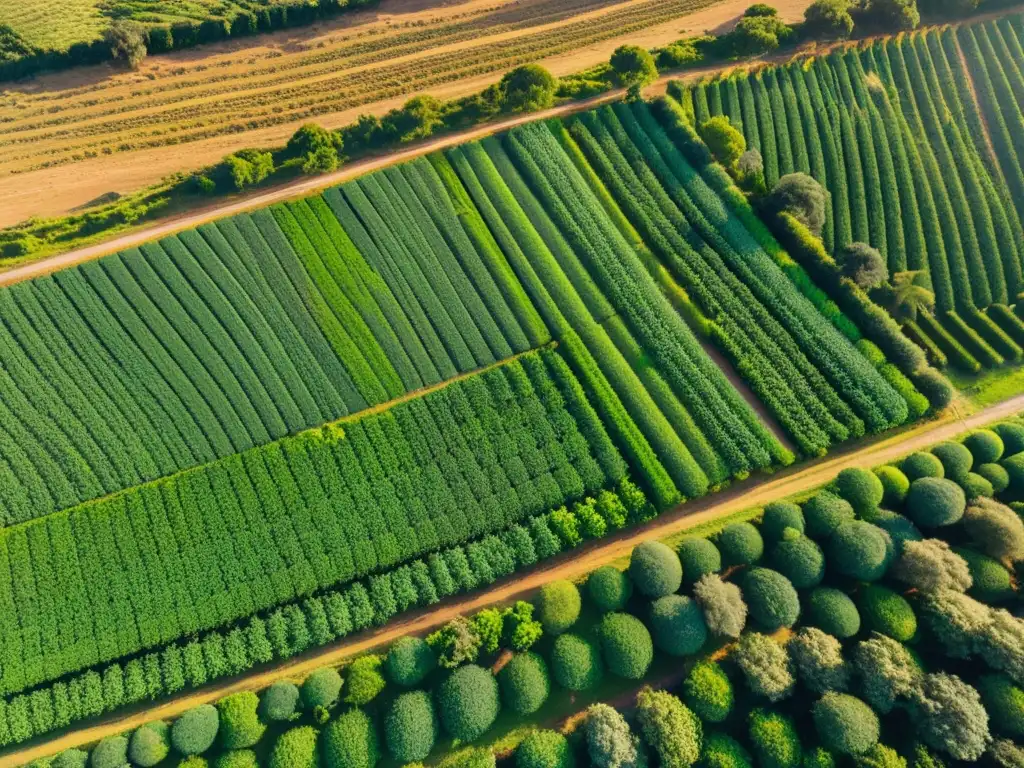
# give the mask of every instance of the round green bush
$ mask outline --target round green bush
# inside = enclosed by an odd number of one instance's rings
[[[880,585],[871,584],[863,587],[858,594],[858,603],[862,619],[866,628],[870,631],[878,632],[901,642],[907,642],[913,638],[917,630],[916,616],[910,605],[902,596],[891,590]]]
[[[438,734],[438,724],[430,694],[421,690],[403,692],[394,699],[388,709],[384,721],[384,733],[387,750],[394,759],[402,764],[424,760],[432,750]]]
[[[697,653],[706,643],[708,632],[702,610],[695,600],[681,595],[667,595],[654,601],[650,608],[650,626],[655,646],[665,653],[675,656],[685,656]]]
[[[980,464],[976,469],[977,474],[986,479],[992,487],[994,494],[1000,494],[1008,489],[1010,482],[1009,472],[1002,466],[995,463]]]
[[[876,469],[875,473],[883,487],[883,503],[892,506],[901,506],[909,489],[910,481],[904,473],[895,466],[886,465]]]
[[[964,492],[967,499],[975,499],[979,497],[992,497],[995,493],[992,485],[986,478],[979,474],[974,472],[969,472],[963,479],[958,482]]]
[[[1024,451],[1024,425],[1008,421],[998,423],[990,427],[1000,438],[1004,445],[1004,457],[1008,457],[1020,452]]]
[[[643,678],[653,659],[653,642],[647,627],[638,619],[630,614],[620,613],[610,613],[603,617],[598,628],[602,652],[606,667],[614,674],[623,678],[637,680]]]
[[[880,528],[870,523],[858,520],[841,524],[833,533],[828,542],[828,562],[829,568],[842,575],[861,581],[876,581],[884,575],[888,563],[887,559],[889,539],[886,533]]]
[[[243,749],[224,752],[218,755],[214,763],[214,768],[260,768],[260,764],[255,752],[250,749]]]
[[[320,736],[320,749],[323,760],[323,768],[374,768],[381,756],[380,743],[374,722],[365,711],[355,706],[345,711],[326,725]],[[314,750],[314,762],[311,768],[316,768]],[[313,731],[315,751],[315,731]]]
[[[963,558],[967,563],[972,581],[972,585],[967,592],[974,598],[988,604],[997,604],[1013,598],[1016,594],[1010,572],[996,560],[972,549],[964,547],[954,547],[953,552]]]
[[[395,642],[390,648],[383,664],[385,675],[390,682],[401,687],[408,688],[416,686],[435,669],[437,661],[435,653],[421,637],[405,636]]]
[[[931,448],[930,452],[939,459],[943,466],[945,478],[955,481],[962,480],[971,469],[973,465],[973,456],[966,446],[957,442],[948,441],[939,443]]]
[[[474,664],[469,664],[454,670],[439,686],[438,701],[441,721],[446,732],[452,737],[465,742],[473,741],[488,730],[496,718],[500,707],[497,681],[489,671]]]
[[[337,670],[329,667],[324,667],[311,672],[302,683],[300,690],[300,695],[303,706],[307,711],[311,711],[318,707],[329,709],[338,701],[342,686],[342,679]]]
[[[884,496],[884,487],[881,481],[874,473],[867,469],[856,467],[852,467],[841,470],[834,481],[837,492],[840,496],[851,504],[856,513],[861,514],[876,508],[881,504]]]
[[[106,736],[91,750],[90,763],[90,768],[121,768],[128,763],[128,751],[129,743],[127,738],[122,735]]]
[[[574,764],[573,754],[567,739],[561,734],[552,730],[536,730],[527,735],[518,745],[515,751],[515,762],[516,768],[572,768]]]
[[[279,680],[263,691],[261,697],[259,715],[266,722],[280,722],[290,720],[297,711],[300,695],[298,687],[289,681]]]
[[[702,750],[702,757],[698,764],[700,768],[752,768],[751,755],[735,739],[723,733],[715,731],[705,735]]]
[[[210,768],[207,759],[199,755],[190,755],[192,756],[187,756],[178,761],[175,768]]]
[[[786,576],[797,590],[818,586],[825,574],[825,559],[821,549],[816,542],[793,528],[788,528],[779,542],[770,550],[769,561],[774,569]]]
[[[620,611],[625,607],[633,592],[633,585],[627,574],[613,566],[607,565],[597,569],[590,574],[587,583],[587,594],[594,607],[602,613]]]
[[[835,768],[835,758],[832,753],[823,747],[816,746],[805,750],[802,762],[802,768]]]
[[[201,754],[207,751],[213,744],[217,736],[219,725],[219,715],[217,709],[212,705],[204,704],[185,712],[173,725],[171,729],[171,742],[175,750],[185,756]]]
[[[588,690],[598,683],[603,676],[603,665],[599,651],[595,644],[584,638],[573,634],[565,634],[557,637],[552,647],[551,660],[552,676],[561,687],[574,691],[583,691]]]
[[[216,703],[219,714],[219,726],[218,737],[221,748],[228,750],[248,748],[254,746],[263,737],[266,727],[258,716],[259,700],[256,694],[250,691],[244,691],[227,696]]]
[[[820,491],[804,503],[802,508],[805,520],[805,533],[812,538],[820,540],[828,538],[835,529],[842,523],[855,519],[855,515],[852,505],[847,501],[828,491]]]
[[[757,567],[750,570],[744,577],[741,585],[744,597],[747,603],[750,617],[765,630],[771,632],[783,627],[793,627],[800,613],[799,597],[791,582],[779,572],[765,568]]]
[[[962,518],[966,507],[966,497],[962,488],[951,480],[940,478],[922,478],[912,482],[906,501],[907,513],[914,523],[923,528],[932,528],[954,524]]]
[[[1004,454],[1004,444],[1002,439],[995,431],[987,429],[980,429],[972,432],[964,438],[963,443],[972,455],[974,466],[997,462]]]
[[[746,566],[754,564],[760,560],[764,552],[764,542],[757,528],[749,522],[738,522],[727,526],[718,533],[716,542],[721,554],[723,566]]]
[[[718,663],[706,660],[701,660],[694,664],[688,673],[683,684],[683,701],[701,718],[708,723],[720,723],[730,714],[734,700],[734,693],[731,681]]]
[[[703,575],[720,571],[722,567],[722,557],[717,547],[707,538],[691,538],[683,541],[677,549],[677,553],[683,569],[683,583],[686,588],[692,587]]]
[[[578,588],[570,581],[562,579],[549,582],[542,587],[536,600],[537,612],[536,617],[541,623],[546,633],[552,635],[562,634],[570,628],[575,623],[579,616],[581,608],[581,599]]]
[[[645,541],[635,547],[632,552],[629,568],[630,578],[640,593],[652,599],[677,592],[682,582],[682,568],[679,558],[671,548],[661,542],[653,541]]]
[[[1016,496],[1019,497],[1024,494],[1024,451],[1022,451],[1002,460],[1001,465],[1007,472],[1009,481],[1008,490]]]
[[[864,519],[883,530],[888,535],[892,548],[890,560],[902,553],[903,543],[907,541],[921,541],[924,537],[920,531],[909,518],[897,513],[883,509],[878,509]]]
[[[536,712],[546,701],[550,692],[550,685],[547,665],[542,657],[533,652],[523,652],[515,655],[499,672],[498,679],[503,705],[518,715],[527,715]]]
[[[860,629],[861,618],[857,608],[853,601],[845,592],[831,588],[817,588],[807,596],[805,606],[806,612],[805,619],[806,623],[840,639],[847,639],[856,635]]]
[[[270,753],[268,768],[319,768],[317,745],[317,732],[312,726],[300,726],[286,731],[278,737]],[[329,768],[341,768],[347,763],[326,761]],[[328,733],[334,723],[327,727]]]
[[[824,746],[835,753],[854,756],[867,752],[879,741],[880,725],[877,715],[865,702],[851,695],[834,692],[828,692],[812,706],[812,716],[818,736]]]
[[[139,768],[151,768],[161,762],[170,752],[169,726],[164,721],[155,721],[139,727],[132,735],[129,743],[128,754],[131,763]]]
[[[915,480],[925,478],[943,478],[945,474],[944,466],[939,458],[931,453],[921,452],[916,452],[905,458],[901,465],[901,469],[912,485]]]
[[[1024,737],[1024,691],[1005,676],[988,674],[980,676],[977,681],[976,686],[986,710],[996,731],[1011,738]]]
[[[801,763],[802,750],[798,734],[793,721],[787,716],[779,712],[758,707],[750,713],[748,720],[749,741],[759,768],[797,768]]]
[[[50,768],[86,768],[89,761],[89,753],[75,748],[70,748],[63,751],[56,756],[50,764]]]
[[[766,544],[771,545],[781,542],[785,529],[791,528],[803,533],[805,529],[805,522],[802,510],[797,504],[790,502],[774,502],[765,506],[760,527],[760,532]]]

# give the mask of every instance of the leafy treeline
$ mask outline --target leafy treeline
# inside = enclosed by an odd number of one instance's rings
[[[316,197],[218,221],[141,247],[0,291],[0,355],[4,369],[0,376],[0,523],[13,524],[239,452],[363,409],[543,344],[549,335],[499,253],[465,229],[429,162],[420,160]]]
[[[939,314],[955,311],[983,339],[1007,335],[978,309],[1011,303],[1022,289],[1022,168],[1018,159],[1020,112],[1020,18],[923,31],[836,50],[828,55],[702,83],[689,94],[697,123],[715,115],[726,115],[764,159],[765,182],[772,187],[780,176],[795,172],[808,173],[827,186],[831,199],[822,236],[832,252],[852,242],[866,242],[883,253],[891,273],[925,269],[930,276]]]
[[[253,613],[394,566],[433,551],[502,530],[523,519],[619,482],[626,467],[560,356],[544,350],[373,415],[299,435],[95,502],[5,530],[1,541],[2,690],[10,692],[244,618]]]

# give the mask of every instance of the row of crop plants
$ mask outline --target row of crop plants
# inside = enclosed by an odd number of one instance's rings
[[[1001,151],[1005,145],[998,132],[989,133],[997,124],[982,62],[973,40],[1001,32],[1014,44],[1019,18],[986,25],[964,25],[957,29],[933,29],[837,50],[828,55],[701,83],[688,93],[696,122],[725,114],[763,158],[765,179],[770,188],[783,174],[808,173],[825,185],[831,196],[822,238],[831,252],[853,242],[869,243],[885,256],[891,273],[926,269],[936,294],[936,321],[972,353],[985,344],[989,349],[976,352],[984,364],[1021,359],[1021,326],[1004,312],[978,312],[992,306],[1006,308],[1024,287],[1020,249],[1024,234],[1019,197],[1012,183],[1022,172],[1015,154]],[[990,70],[1020,72],[1020,45],[1002,47],[997,58],[988,47]],[[1006,120],[1021,118],[1013,96],[1006,110]],[[974,92],[982,94],[980,110]]]
[[[1024,490],[1024,426],[1006,421],[875,470],[849,469],[801,504],[775,502],[751,514],[757,521],[730,523],[709,538],[689,536],[675,549],[651,540],[634,548],[626,573],[607,565],[590,574],[583,585],[558,580],[543,587],[535,599],[457,619],[425,638],[403,637],[383,655],[369,655],[311,673],[300,685],[282,679],[259,693],[245,691],[187,712],[173,722],[153,722],[84,750],[70,749],[52,759],[55,768],[178,765],[356,768],[427,761],[447,766],[494,766],[494,734],[515,733],[510,760],[518,768],[617,767],[649,765],[795,768],[838,764],[900,768],[986,760],[1001,768],[1020,765],[1024,723],[1024,622],[1012,613],[1021,600],[1013,569],[1024,561],[1024,521],[992,495],[1017,498]],[[557,724],[590,701],[585,713]]]

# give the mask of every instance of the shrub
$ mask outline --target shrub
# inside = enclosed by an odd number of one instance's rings
[[[481,640],[470,621],[464,617],[458,616],[439,630],[433,633],[426,638],[427,643],[436,654],[439,666],[448,669],[454,668],[464,663],[475,661],[480,651]]]
[[[844,522],[852,521],[856,516],[849,502],[827,491],[821,491],[804,503],[802,508],[806,524],[805,533],[813,539],[827,539],[835,529]]]
[[[290,720],[294,715],[300,699],[300,693],[298,687],[289,681],[279,680],[263,691],[260,703],[260,716],[264,721],[275,722]]]
[[[615,50],[610,59],[610,64],[620,85],[624,87],[643,86],[657,78],[657,69],[653,58],[648,50],[635,45],[623,45]]]
[[[940,590],[925,597],[922,602],[923,616],[932,636],[938,640],[948,656],[964,659],[969,658],[974,652],[976,638],[984,631],[991,619],[989,607],[962,593],[950,590]]]
[[[889,558],[897,557],[902,553],[903,543],[908,540],[919,541],[924,538],[919,529],[914,525],[912,521],[900,514],[883,509],[878,509],[865,519],[869,522],[880,528],[888,535],[890,547]]]
[[[697,537],[683,540],[677,550],[683,572],[683,583],[685,587],[690,587],[706,574],[719,572],[722,567],[722,559],[718,548],[709,539]]]
[[[904,543],[903,552],[892,568],[892,573],[897,579],[922,592],[929,593],[944,589],[964,592],[972,585],[969,569],[966,562],[954,553],[946,542],[938,539],[926,539],[921,541],[908,541]]]
[[[803,513],[798,505],[790,502],[774,502],[765,506],[760,528],[760,532],[765,542],[770,545],[775,544],[782,540],[785,530],[790,527],[804,534],[805,524]]]
[[[1024,767],[1024,749],[1007,739],[997,739],[992,742],[988,749],[987,754],[993,764],[999,768],[1020,768]]]
[[[1018,453],[1024,451],[1024,425],[1013,422],[1001,422],[990,427],[1000,438],[1003,442],[1004,446],[1004,457],[1008,457]]]
[[[361,708],[350,708],[329,723],[321,734],[321,750],[325,763],[324,768],[373,768],[380,759],[380,745],[374,722]]]
[[[889,637],[900,642],[909,642],[917,632],[917,622],[915,614],[911,606],[902,596],[883,586],[877,585],[866,585],[860,591],[858,598],[861,617],[867,629]]]
[[[791,36],[792,29],[776,16],[743,16],[731,32],[723,38],[731,45],[734,55],[741,57],[754,56],[770,52],[778,48],[780,44]]]
[[[1024,737],[1024,691],[1003,675],[982,675],[977,682],[977,689],[994,728],[998,732],[1008,736],[1017,738]]]
[[[533,604],[523,601],[517,601],[514,605],[505,609],[503,613],[503,633],[505,645],[512,650],[521,651],[529,650],[533,645],[543,634],[543,629],[541,623],[533,618],[534,608]]]
[[[735,739],[721,732],[714,732],[705,735],[704,742],[700,764],[701,768],[752,768],[752,760],[750,755]]]
[[[356,706],[362,706],[370,702],[386,687],[386,683],[381,673],[382,661],[380,656],[370,654],[359,657],[350,664],[347,670],[347,679],[344,699],[345,703]]]
[[[753,568],[745,576],[742,583],[743,594],[748,606],[750,616],[763,628],[769,631],[774,631],[783,627],[790,627],[794,625],[800,613],[799,597],[788,579],[776,571],[765,568]]]
[[[907,768],[907,761],[894,749],[877,742],[872,748],[863,754],[856,756],[854,762],[857,768]]]
[[[628,679],[641,679],[648,669],[653,658],[653,643],[649,632],[645,625],[636,617],[623,613],[608,613],[602,619],[598,629],[604,661],[608,669],[615,675]]]
[[[825,574],[825,558],[818,544],[795,529],[789,527],[785,533],[782,540],[770,551],[769,561],[773,568],[789,579],[795,588],[804,589],[818,586]]]
[[[942,463],[937,457],[930,453],[916,452],[904,459],[900,468],[911,483],[921,478],[944,478],[945,471]]]
[[[598,683],[603,675],[603,664],[597,647],[587,639],[573,634],[565,634],[557,637],[553,645],[551,656],[552,675],[559,685],[571,691],[583,691],[588,690]]]
[[[902,505],[909,490],[910,481],[902,471],[894,466],[886,465],[876,469],[875,472],[883,486],[883,504],[896,506]]]
[[[692,666],[684,681],[682,689],[684,702],[703,720],[710,723],[720,723],[728,716],[733,706],[734,696],[732,684],[720,665],[712,661],[702,660]]]
[[[442,723],[447,733],[454,738],[467,742],[473,741],[489,729],[497,716],[499,709],[498,683],[490,672],[476,665],[469,664],[454,670],[442,683],[438,692],[438,701]]]
[[[858,520],[841,524],[833,533],[828,543],[829,551],[829,566],[840,574],[861,581],[876,581],[884,575],[888,563],[887,556],[887,546],[890,542],[886,533],[878,527],[870,523]]]
[[[171,727],[171,742],[173,746],[180,754],[185,756],[201,754],[207,751],[213,744],[217,736],[219,725],[219,715],[217,709],[211,705],[205,704],[186,711]]]
[[[387,679],[394,684],[402,687],[409,688],[416,686],[436,667],[437,661],[436,656],[433,651],[423,639],[411,636],[404,636],[395,642],[391,647],[385,659],[384,670]]]
[[[964,445],[972,455],[974,466],[989,463],[996,463],[1004,454],[1004,444],[1002,439],[995,431],[988,429],[980,429],[971,432],[963,440]]]
[[[258,759],[255,752],[250,749],[243,749],[224,752],[218,755],[214,763],[214,768],[260,768],[261,764]]]
[[[538,64],[526,64],[512,69],[503,76],[499,84],[502,102],[506,110],[514,112],[527,112],[545,109],[552,106],[557,88],[557,80],[548,70]]]
[[[256,694],[250,691],[242,691],[225,697],[216,704],[219,714],[219,727],[218,736],[221,747],[227,750],[250,748],[255,745],[262,737],[267,728],[258,717],[259,699]]]
[[[747,608],[740,589],[737,585],[723,581],[717,574],[707,574],[694,585],[694,597],[704,612],[705,623],[709,632],[715,635],[734,638],[738,638],[746,623]]]
[[[821,695],[829,691],[846,691],[849,680],[849,671],[842,655],[842,646],[835,637],[813,627],[804,627],[790,641],[787,647],[796,670],[798,678],[808,690],[817,695]]]
[[[1024,523],[1013,510],[993,499],[978,498],[972,501],[964,515],[964,528],[982,552],[996,559],[1016,561],[1024,559]]]
[[[51,768],[86,768],[89,762],[89,753],[75,748],[70,748],[63,751],[56,756],[50,764]]]
[[[803,28],[806,34],[813,38],[846,38],[852,33],[854,26],[854,21],[849,11],[849,3],[845,0],[817,0],[805,9],[804,15],[805,19]]]
[[[882,502],[884,495],[884,487],[880,479],[870,470],[855,467],[842,470],[835,479],[835,485],[839,495],[844,499],[849,502],[857,514],[864,514],[878,507]]]
[[[733,654],[733,658],[744,674],[749,689],[756,695],[764,697],[773,702],[779,701],[789,696],[795,683],[791,668],[791,663],[787,650],[772,638],[756,632],[748,632],[742,636]]]
[[[682,581],[682,566],[676,553],[663,543],[655,541],[646,541],[636,546],[632,551],[629,569],[630,578],[640,593],[652,599],[674,593],[680,588]]]
[[[1024,492],[1024,452],[1019,452],[1005,459],[1001,462],[1001,466],[1006,470],[1009,478],[1009,483],[1008,490],[1019,498]]]
[[[824,746],[836,753],[854,756],[867,752],[878,742],[880,726],[877,716],[868,705],[856,697],[841,693],[828,692],[812,706],[812,714],[816,731]]]
[[[805,751],[803,757],[802,764],[802,768],[835,768],[835,757],[826,748],[819,746],[815,746]]]
[[[1010,482],[1009,474],[1003,466],[993,463],[984,463],[977,466],[977,473],[988,481],[992,487],[994,494],[1000,494],[1008,489]]]
[[[909,517],[918,525],[925,528],[931,528],[954,524],[962,518],[966,507],[966,499],[963,489],[951,480],[940,478],[921,478],[912,482],[906,501],[906,506]]]
[[[267,768],[317,768],[319,763],[316,752],[316,729],[308,725],[301,725],[296,728],[290,728],[279,736],[277,740],[273,742],[273,748],[270,752],[270,758],[267,764]]]
[[[717,545],[720,551],[722,560],[724,566],[746,566],[754,564],[761,559],[764,551],[764,543],[756,527],[747,522],[732,523],[720,531],[717,537]]]
[[[973,456],[966,446],[959,442],[945,441],[937,444],[931,448],[930,452],[939,459],[943,466],[944,473],[943,477],[956,482],[962,481],[973,465]]]
[[[746,149],[746,142],[743,134],[732,125],[728,117],[720,114],[705,121],[699,125],[698,130],[701,137],[715,158],[723,165],[728,168],[733,166]]]
[[[905,699],[919,686],[923,676],[921,669],[907,648],[901,643],[887,636],[875,634],[870,639],[860,642],[853,652],[853,664],[863,695],[875,710],[882,714],[888,714],[893,708],[897,701]]]
[[[989,622],[975,639],[975,650],[992,669],[1006,673],[1017,685],[1024,685],[1024,622],[1003,609],[990,609]]]
[[[546,584],[541,588],[536,602],[538,619],[541,623],[545,632],[554,635],[565,633],[578,619],[581,608],[581,600],[578,588],[569,580],[557,580]]]
[[[404,692],[398,695],[389,706],[384,721],[384,733],[387,750],[395,760],[403,764],[424,760],[432,750],[438,734],[438,723],[429,693],[418,690]]]
[[[90,768],[122,768],[128,761],[128,751],[129,743],[127,738],[121,734],[103,738],[92,750],[90,757]]]
[[[520,742],[515,751],[515,760],[516,768],[572,768],[575,763],[569,743],[563,735],[553,730],[535,730],[529,734]]]
[[[599,568],[592,572],[588,578],[587,585],[587,594],[594,606],[602,613],[620,611],[624,608],[632,594],[633,586],[632,582],[626,574],[613,566],[607,565]]]
[[[920,737],[927,745],[950,755],[957,760],[974,761],[981,757],[990,739],[988,717],[977,691],[954,675],[943,673],[934,673],[925,676],[922,684],[912,694],[912,718]]]
[[[700,756],[702,729],[700,719],[676,697],[664,691],[655,691],[646,686],[637,696],[636,717],[645,741],[656,752],[661,768],[688,768],[696,762]]]
[[[169,726],[160,720],[142,725],[132,734],[128,749],[128,758],[132,764],[141,768],[151,768],[161,762],[170,753]]]
[[[647,762],[639,739],[631,730],[629,725],[619,712],[606,704],[596,703],[588,708],[584,727],[588,753],[591,763],[597,768],[644,768]]]
[[[498,675],[498,679],[503,705],[517,714],[523,715],[531,714],[539,709],[547,699],[550,691],[550,686],[547,666],[543,658],[534,652],[518,653],[502,668]]]
[[[972,586],[968,591],[971,596],[987,604],[995,604],[1010,599],[1016,594],[1011,574],[997,561],[987,556],[967,548],[953,548],[954,553],[964,559],[968,566],[972,582]]]
[[[700,606],[691,598],[675,594],[659,598],[653,602],[650,608],[650,626],[655,646],[660,650],[672,656],[687,656],[697,653],[703,646],[707,639],[707,629]]]
[[[768,210],[775,213],[786,212],[810,230],[816,237],[820,237],[825,220],[827,193],[820,183],[805,173],[791,173],[781,177],[766,201]]]
[[[797,768],[800,764],[802,753],[799,737],[795,726],[789,717],[781,713],[759,707],[750,713],[748,721],[749,740],[759,768]]]
[[[853,637],[860,629],[861,617],[852,599],[844,592],[831,588],[816,588],[806,599],[806,614],[805,619],[807,623],[841,639]]]

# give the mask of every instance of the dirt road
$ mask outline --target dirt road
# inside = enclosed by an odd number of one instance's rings
[[[790,468],[771,477],[757,476],[715,495],[678,506],[645,525],[591,543],[550,560],[527,573],[514,575],[495,584],[488,590],[447,600],[434,606],[409,613],[383,628],[370,630],[281,663],[263,667],[254,673],[189,692],[157,705],[117,714],[49,740],[0,756],[0,768],[18,766],[68,748],[85,745],[156,719],[170,719],[199,704],[213,702],[235,691],[260,689],[281,678],[299,679],[320,666],[339,663],[345,658],[385,646],[404,634],[426,634],[459,614],[469,614],[487,606],[527,598],[538,588],[553,579],[578,577],[603,564],[619,560],[642,540],[665,537],[727,515],[807,491],[830,481],[841,469],[854,466],[873,467],[974,428],[1005,418],[1024,410],[1024,394],[967,416],[952,408],[939,418],[890,435],[856,443],[821,459]]]

